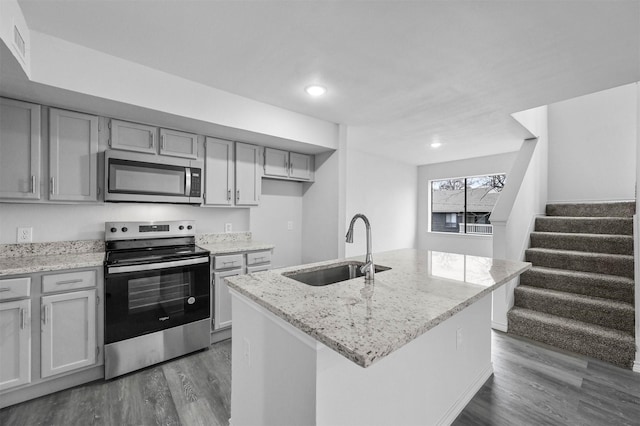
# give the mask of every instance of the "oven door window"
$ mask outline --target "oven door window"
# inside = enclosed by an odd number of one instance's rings
[[[106,294],[105,311],[105,343],[110,343],[177,326],[209,317],[209,308],[210,292],[208,263],[196,265],[139,272],[132,272],[107,275],[105,290]]]

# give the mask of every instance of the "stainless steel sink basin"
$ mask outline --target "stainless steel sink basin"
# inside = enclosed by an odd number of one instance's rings
[[[350,263],[332,266],[317,270],[285,273],[283,275],[287,277],[312,286],[322,286],[360,277],[365,276],[359,268],[365,264],[362,262],[350,262]],[[391,268],[379,265],[374,265],[376,273],[391,269]]]

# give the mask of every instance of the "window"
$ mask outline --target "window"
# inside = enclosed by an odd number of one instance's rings
[[[491,175],[431,181],[431,204],[430,208],[431,220],[431,232],[438,232],[463,233],[470,234],[492,234],[492,228],[489,217],[505,183],[506,175],[502,174]]]

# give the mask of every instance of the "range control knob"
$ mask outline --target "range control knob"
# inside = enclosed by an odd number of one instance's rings
[[[181,224],[179,227],[179,230],[183,230],[184,228],[183,224],[182,226]]]
[[[121,232],[127,232],[128,230],[128,228],[127,227],[123,227],[121,230],[123,231]]]
[[[117,228],[113,227],[111,229],[110,227],[110,232],[114,233],[117,232]]]
[[[192,225],[188,225],[187,228],[189,230],[193,229],[192,228]]]

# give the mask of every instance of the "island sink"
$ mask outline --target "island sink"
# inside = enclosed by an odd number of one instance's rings
[[[282,274],[287,277],[312,286],[323,286],[356,278],[366,275],[361,270],[364,262],[353,261],[345,264],[333,265],[320,269],[305,270]],[[375,272],[381,272],[392,269],[388,267],[374,264]]]

